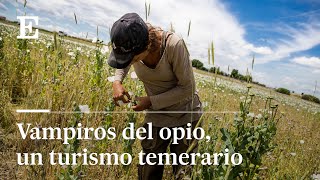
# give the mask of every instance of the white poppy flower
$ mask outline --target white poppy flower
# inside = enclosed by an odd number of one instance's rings
[[[260,114],[259,113],[256,117],[257,119],[261,119],[263,116]]]
[[[107,78],[109,82],[114,82],[115,80],[115,76],[111,76]]]
[[[101,53],[104,54],[109,52],[109,50],[108,46],[103,46],[101,49]]]
[[[247,116],[253,118],[254,117],[254,113],[252,111],[250,114],[249,112]]]
[[[128,103],[127,106],[129,108],[133,107],[132,106],[132,103]]]
[[[137,79],[138,78],[135,72],[133,72],[135,71],[131,72],[131,78],[133,79]]]
[[[320,174],[312,174],[311,177],[313,180],[317,180],[320,179]]]
[[[94,39],[93,37],[92,43],[97,43],[98,39],[95,37]]]
[[[67,54],[72,57],[76,55],[75,54],[74,52],[71,52],[67,53]]]
[[[130,91],[127,93],[131,96],[135,95],[133,93],[133,92]]]
[[[296,156],[296,153],[295,152],[291,152],[290,155],[292,156]]]
[[[88,105],[79,105],[80,111],[83,113],[88,113],[86,114],[90,113],[90,110]]]
[[[125,105],[124,104],[124,102],[122,100],[118,100],[117,102],[119,106]]]
[[[207,107],[208,106],[208,102],[206,101],[202,103],[203,105],[203,107]]]
[[[52,47],[52,42],[51,44],[50,42],[46,44],[46,46],[48,49],[51,45]]]

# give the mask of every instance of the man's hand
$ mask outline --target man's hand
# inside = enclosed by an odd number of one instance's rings
[[[123,87],[120,81],[114,81],[113,84],[113,99],[116,105],[119,106],[119,105],[118,101],[120,100],[124,103],[128,103],[131,99],[130,95],[129,94]]]
[[[151,102],[149,97],[147,96],[143,97],[136,97],[136,99],[138,102],[138,104],[132,107],[134,111],[142,111],[149,108],[151,106]]]

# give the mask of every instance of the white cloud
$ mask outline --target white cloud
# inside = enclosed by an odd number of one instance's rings
[[[286,74],[282,74],[283,69],[277,69],[277,65],[267,73],[265,68],[271,65],[266,63],[274,61],[287,60],[292,57],[292,53],[308,50],[320,44],[320,25],[319,20],[314,19],[298,26],[291,26],[283,24],[279,25],[262,24],[261,29],[266,28],[282,35],[280,39],[257,37],[260,41],[261,45],[257,45],[246,40],[246,27],[239,22],[229,9],[225,7],[222,0],[206,0],[202,1],[190,0],[162,0],[160,1],[151,1],[151,11],[149,19],[150,23],[161,27],[168,30],[171,22],[173,24],[177,34],[183,36],[188,45],[191,56],[191,58],[198,58],[208,65],[207,59],[207,50],[210,42],[213,41],[215,46],[215,59],[216,65],[220,66],[222,70],[227,72],[227,68],[230,64],[230,71],[234,68],[239,70],[241,73],[245,73],[246,69],[251,67],[252,55],[256,55],[255,64],[264,64],[267,66],[260,69],[260,72],[254,72],[253,77],[259,81],[270,86],[278,86],[284,76],[289,76],[295,79],[299,82],[298,86],[292,85],[292,89],[299,89],[299,84],[306,83],[306,80],[315,79],[319,71],[313,68],[302,59],[289,65],[295,65],[294,69],[287,68]],[[27,2],[27,9],[31,10],[35,15],[40,14],[45,14],[45,17],[40,17],[40,20],[44,22],[45,26],[54,30],[62,30],[70,34],[86,34],[85,30],[81,29],[79,25],[86,23],[94,29],[98,24],[101,31],[107,32],[114,22],[124,14],[130,12],[137,12],[144,20],[145,14],[144,10],[145,0],[123,0],[119,1],[109,0],[91,0],[87,1],[69,0],[68,1],[62,0],[49,1],[39,0],[33,0]],[[187,38],[188,24],[191,19],[191,27],[190,36]],[[77,14],[78,25],[75,26],[73,13]],[[95,30],[89,32],[89,37],[95,37]],[[16,2],[11,0],[6,1],[16,6]],[[25,0],[17,0],[22,4]],[[298,75],[303,76],[299,79]],[[307,66],[301,66],[302,63]]]
[[[251,44],[248,44],[243,47],[245,48],[252,51],[253,52],[258,53],[256,54],[269,55],[273,53],[273,51],[268,47],[255,47]]]
[[[314,22],[310,24],[304,24],[300,27],[294,29],[292,28],[288,28],[286,33],[292,37],[292,40],[288,42],[290,43],[288,44],[284,44],[280,45],[277,49],[277,52],[284,55],[289,54],[293,52],[297,52],[310,49],[311,48],[319,44],[320,42],[320,35],[319,37],[320,31],[320,23]]]
[[[52,17],[64,19],[74,20],[74,13],[75,13],[79,22],[78,23],[84,22],[88,23],[94,27],[98,26],[97,25],[106,27],[107,26],[111,26],[113,22],[123,14],[133,11],[137,10],[137,2],[132,0],[126,0],[126,2],[122,2],[109,0],[102,1],[98,0],[94,0],[86,1],[85,3],[77,0],[67,0],[69,1],[62,0],[48,1],[36,0],[28,1],[27,8],[33,9],[33,10],[48,14]],[[23,3],[25,0],[18,0],[18,2]]]
[[[307,57],[303,56],[301,57],[297,57],[293,59],[292,58],[292,62],[303,65],[308,66],[314,68],[320,68],[320,59],[317,57]]]
[[[277,28],[276,29],[277,32],[281,34],[285,35],[289,38],[284,39],[280,39],[276,40],[277,43],[273,49],[274,49],[274,53],[264,56],[260,57],[258,62],[256,63],[264,63],[272,61],[277,61],[282,60],[286,58],[290,58],[292,55],[294,53],[303,51],[308,50],[320,44],[320,22],[312,21],[314,22],[304,23],[299,25],[301,26],[295,27],[290,26],[286,25],[283,25]]]
[[[149,20],[152,24],[157,25],[165,29],[169,29],[170,23],[172,23],[177,33],[184,37],[188,44],[192,58],[198,58],[207,62],[207,49],[210,42],[213,41],[215,46],[215,56],[216,64],[222,67],[226,67],[231,64],[236,68],[244,70],[250,66],[252,53],[263,54],[263,55],[272,53],[271,47],[257,46],[244,40],[246,32],[244,28],[220,1],[216,0],[207,1],[185,0],[163,0],[161,1],[151,1],[151,11]],[[28,1],[27,8],[28,8],[48,14],[57,18],[73,20],[74,18],[73,13],[76,13],[79,23],[85,22],[94,27],[97,25],[104,27],[107,29],[112,26],[113,22],[119,18],[124,14],[128,12],[137,12],[141,17],[145,17],[144,9],[145,1],[127,0],[118,1],[108,0],[101,1],[99,0],[92,0],[84,2],[80,2],[76,0],[70,0],[66,1],[62,0],[48,1],[38,0]],[[187,35],[188,24],[191,19],[191,30],[189,38]],[[56,24],[62,27],[63,24]]]
[[[320,43],[320,22],[315,22],[302,24],[298,27],[293,27],[283,24],[271,28],[264,24],[260,26],[274,30],[289,37],[290,38],[275,40],[276,44],[273,48],[266,46],[257,46],[245,40],[246,30],[237,19],[224,5],[220,0],[203,1],[189,0],[163,0],[161,1],[151,1],[151,11],[149,19],[151,23],[162,27],[167,30],[171,23],[175,26],[176,32],[184,37],[189,45],[190,52],[192,57],[202,59],[206,64],[207,58],[207,49],[210,42],[213,41],[215,45],[215,52],[217,65],[224,66],[231,65],[243,69],[250,66],[251,58],[253,53],[257,54],[256,63],[264,63],[290,57],[292,53],[309,49]],[[34,0],[27,3],[27,8],[46,14],[57,19],[65,19],[74,20],[74,13],[77,15],[78,23],[87,23],[94,28],[98,25],[107,29],[111,27],[114,21],[127,12],[137,12],[141,17],[145,16],[144,9],[145,1],[127,0],[116,1],[110,0],[93,0],[82,2],[75,0],[58,0],[52,1]],[[191,19],[191,32],[190,37],[186,38],[187,34],[188,24]],[[16,6],[16,2],[6,0]],[[22,4],[25,0],[17,0]],[[48,22],[47,16],[43,18]],[[62,26],[65,24],[58,24],[57,25]]]
[[[263,72],[257,72],[253,71],[252,73],[253,81],[254,81],[264,84],[268,84],[268,86],[270,86],[274,87],[274,83],[273,85],[271,80],[270,82],[270,77],[267,73]]]
[[[299,64],[295,63],[271,63],[261,71],[265,71],[265,76],[258,80],[258,81],[268,85],[272,87],[283,87],[294,91],[298,93],[305,93],[309,94],[313,92],[315,84],[315,80],[319,82],[319,75],[312,71],[314,70],[308,66],[303,66]],[[266,65],[258,65],[256,69],[260,69]],[[316,96],[320,97],[320,90],[315,93]],[[255,81],[255,73],[253,73],[253,78]],[[315,72],[318,69],[314,69]]]
[[[311,73],[316,74],[320,74],[320,69],[316,69],[311,71],[313,72]]]
[[[0,10],[4,10],[7,11],[8,9],[1,1],[0,3]]]
[[[292,87],[296,87],[298,84],[297,79],[293,78],[295,77],[286,76],[282,78],[281,81],[282,83],[281,84],[285,85],[287,87],[288,86]]]
[[[169,27],[171,21],[172,22],[177,32],[181,34],[188,43],[192,58],[199,58],[204,61],[204,65],[208,65],[207,60],[207,50],[211,41],[213,41],[215,46],[215,59],[216,65],[220,66],[222,70],[227,71],[228,65],[232,65],[232,67],[244,72],[246,68],[251,66],[252,54],[271,54],[272,52],[271,47],[257,46],[245,40],[246,30],[239,22],[220,1],[191,1],[187,2],[183,1],[171,1],[167,8],[166,4],[161,1],[156,2],[152,1],[151,7],[151,20],[164,27]],[[190,37],[187,38],[187,32],[189,20],[191,20],[191,30]],[[154,10],[152,7],[157,7]]]

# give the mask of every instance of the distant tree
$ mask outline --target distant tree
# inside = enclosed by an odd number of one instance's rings
[[[237,69],[233,69],[231,73],[231,77],[234,78],[238,79],[239,77],[239,73]]]
[[[200,61],[196,59],[193,59],[192,62],[192,66],[198,69],[201,69],[203,67],[203,63]]]
[[[204,67],[201,67],[200,70],[207,71],[208,73],[208,69]]]
[[[252,76],[250,75],[245,75],[244,77],[243,75],[243,80],[248,82],[252,82]]]
[[[303,94],[302,97],[302,99],[314,102],[320,104],[320,99],[312,95],[307,94]]]
[[[256,84],[263,87],[266,87],[266,85],[258,82],[256,81],[252,81],[252,83]]]
[[[215,67],[211,67],[209,70],[210,73],[214,73],[216,68]]]
[[[218,74],[222,73],[220,71],[220,67],[217,67],[216,71],[217,69],[217,74]]]
[[[290,95],[290,90],[289,90],[285,88],[277,88],[276,91],[280,93]]]
[[[238,78],[236,78],[242,81],[246,81],[246,77],[241,74],[238,74]]]
[[[221,71],[220,74],[224,76],[228,76],[229,75],[225,72]]]

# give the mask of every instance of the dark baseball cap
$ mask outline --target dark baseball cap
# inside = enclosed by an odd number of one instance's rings
[[[148,43],[148,28],[146,24],[143,20],[138,14],[134,13],[127,13],[114,23],[111,29],[110,37],[113,50],[110,55],[108,60],[108,64],[113,68],[122,69],[128,66],[131,62],[134,56],[146,50]]]

